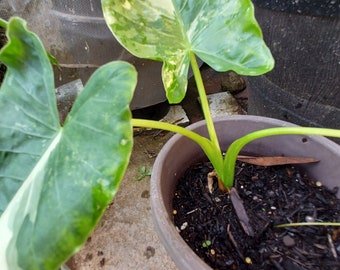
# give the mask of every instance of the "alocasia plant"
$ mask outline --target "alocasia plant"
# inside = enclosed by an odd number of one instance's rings
[[[105,65],[95,72],[76,101],[63,126],[59,123],[54,86],[53,72],[48,55],[38,37],[27,30],[25,22],[18,18],[13,18],[7,23],[1,20],[1,25],[7,28],[8,42],[0,53],[0,61],[7,66],[7,72],[0,91],[0,269],[56,269],[84,243],[115,194],[128,163],[132,146],[132,130],[130,122],[131,116],[129,105],[137,79],[136,71],[130,64],[123,62],[113,62]]]
[[[225,185],[231,187],[233,180],[233,160],[245,143],[257,138],[272,135],[297,133],[324,134],[328,131],[274,129],[251,134],[235,142],[223,159],[210,114],[202,80],[196,60],[195,54],[217,71],[233,70],[242,75],[260,75],[272,69],[274,62],[270,53],[263,41],[260,29],[254,18],[254,9],[249,0],[102,0],[104,15],[116,38],[131,52],[137,56],[164,61],[162,75],[168,99],[172,104],[182,100],[186,91],[188,68],[191,63],[211,139],[205,138],[181,127],[155,121],[132,119],[129,107],[137,77],[135,70],[130,64],[118,61],[104,65],[95,72],[76,101],[63,126],[59,124],[50,58],[36,35],[28,31],[24,21],[13,17],[8,24],[0,19],[0,26],[7,27],[8,43],[0,52],[0,61],[7,65],[8,70],[0,91],[0,269],[55,269],[80,248],[96,224],[116,192],[128,163],[132,145],[132,125],[159,128],[181,133],[197,142],[204,150]]]
[[[134,119],[132,125],[157,128],[169,130],[188,136],[200,145],[212,163],[221,181],[228,186],[224,180],[225,168],[223,158],[210,113],[205,91],[201,76],[196,60],[196,55],[214,69],[218,71],[225,71],[232,70],[241,75],[259,75],[270,71],[274,65],[274,61],[269,50],[263,40],[261,30],[254,17],[254,9],[250,0],[186,0],[102,0],[103,13],[107,23],[115,37],[125,48],[138,57],[147,58],[163,61],[162,77],[169,102],[178,103],[184,98],[187,86],[188,69],[190,64],[192,68],[201,101],[202,107],[210,138],[208,139],[178,127],[163,123],[153,121]]]
[[[133,126],[149,127],[168,130],[187,136],[199,144],[213,165],[219,179],[219,185],[222,190],[228,190],[233,186],[234,170],[237,155],[243,146],[250,141],[263,137],[285,134],[302,134],[321,135],[339,137],[340,131],[327,129],[313,128],[278,128],[265,130],[252,133],[234,142],[223,157],[216,134],[211,116],[201,75],[196,60],[196,55],[216,71],[225,71],[232,70],[241,75],[248,75],[252,76],[264,74],[272,69],[274,65],[274,61],[270,52],[264,42],[260,28],[254,17],[254,8],[250,0],[101,0],[105,19],[117,40],[128,50],[137,57],[155,59],[163,62],[162,76],[169,103],[178,103],[184,98],[187,86],[188,69],[190,64],[193,71],[209,135],[208,139],[183,128],[170,124],[148,120],[132,119]]]

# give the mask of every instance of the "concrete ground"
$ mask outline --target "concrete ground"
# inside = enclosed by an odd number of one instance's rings
[[[109,270],[113,269],[122,270],[130,269],[147,270],[170,270],[177,269],[162,245],[154,229],[152,220],[150,202],[150,176],[146,176],[138,181],[137,180],[141,175],[141,171],[144,167],[146,172],[151,171],[154,162],[158,152],[164,144],[172,135],[171,133],[155,131],[144,131],[135,131],[133,154],[130,163],[117,195],[109,206],[102,219],[85,245],[68,263],[72,270],[94,270],[98,269]],[[182,105],[192,123],[203,118],[197,100],[197,95],[194,84],[190,82],[187,96]],[[230,75],[223,73],[215,73],[208,69],[203,71],[203,76],[206,83],[208,93],[221,92],[228,83],[224,79]],[[217,102],[211,102],[216,106],[225,107],[229,112],[224,111],[217,108],[218,113],[239,113],[243,110],[236,104],[236,109],[225,105],[229,102],[217,96]],[[239,100],[245,99],[242,92]],[[236,79],[227,78],[227,81]]]
[[[134,142],[134,147],[130,163],[119,190],[114,200],[109,206],[102,219],[82,250],[75,255],[72,260],[71,268],[79,270],[110,269],[138,269],[142,270],[171,269],[177,269],[160,242],[152,224],[151,209],[149,200],[150,194],[150,176],[146,176],[139,181],[135,180],[141,176],[140,171],[143,166],[147,171],[151,169],[158,151],[171,135],[168,132],[165,136],[161,136],[154,133],[135,135]]]

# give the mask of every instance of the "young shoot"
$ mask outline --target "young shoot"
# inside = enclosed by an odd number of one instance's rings
[[[135,178],[137,179],[134,180],[138,181],[142,181],[141,180],[148,176],[151,176],[151,170],[149,170],[145,167],[147,166],[143,166],[137,171],[139,172],[139,176]]]

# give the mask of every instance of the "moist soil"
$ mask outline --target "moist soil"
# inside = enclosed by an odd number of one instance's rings
[[[262,167],[238,162],[236,170],[236,188],[246,210],[254,236],[248,235],[243,228],[236,214],[231,202],[230,196],[221,192],[218,188],[216,178],[214,184],[214,191],[210,193],[207,187],[207,175],[212,169],[211,163],[199,163],[189,168],[178,184],[173,201],[175,224],[182,237],[196,254],[214,269],[276,269],[280,270],[327,269],[340,269],[340,227],[330,226],[299,226],[280,228],[274,227],[280,224],[311,221],[319,222],[339,222],[340,201],[336,196],[337,188],[329,190],[319,182],[312,179],[295,167],[291,166],[284,166]]]

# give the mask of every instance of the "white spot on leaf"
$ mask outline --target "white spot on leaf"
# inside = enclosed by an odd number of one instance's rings
[[[125,3],[123,5],[124,8],[130,10],[131,8],[131,4],[127,1],[125,1]]]
[[[128,143],[128,140],[124,139],[123,138],[120,142],[121,145],[124,146]]]

